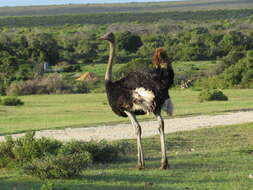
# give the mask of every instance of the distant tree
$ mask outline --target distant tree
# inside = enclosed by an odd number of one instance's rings
[[[15,73],[18,67],[17,59],[16,57],[8,56],[10,57],[5,57],[1,59],[0,60],[0,77],[2,81],[4,88],[8,86],[14,79],[15,81]]]
[[[84,62],[92,63],[93,61],[93,56],[94,58],[97,54],[96,49],[96,44],[90,42],[90,40],[80,40],[75,48],[75,53],[77,57],[78,58],[82,60]]]
[[[45,61],[51,63],[49,64],[54,64],[58,61],[59,57],[59,47],[56,40],[54,38],[51,34],[47,33],[40,33],[36,34],[32,34],[29,38],[28,43],[29,47],[28,47],[31,53],[32,57],[36,60],[41,61]]]
[[[132,34],[132,33],[128,31],[128,32],[121,33],[118,37],[118,45],[119,49],[123,49],[127,51],[135,53],[142,45],[142,43],[141,39],[138,35]]]
[[[251,46],[250,40],[248,38],[248,36],[247,36],[241,32],[235,31],[231,31],[224,35],[222,41],[221,40],[220,45],[224,50],[227,53],[232,50],[244,50],[248,49],[249,46]]]

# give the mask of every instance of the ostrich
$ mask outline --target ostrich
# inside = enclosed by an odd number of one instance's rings
[[[114,34],[110,32],[101,37],[100,40],[105,40],[109,42],[110,48],[110,53],[105,75],[105,86],[108,100],[113,112],[119,116],[124,117],[129,117],[134,128],[137,139],[138,160],[137,169],[145,169],[143,148],[141,140],[141,136],[142,132],[141,127],[136,118],[136,115],[143,115],[149,113],[153,113],[156,117],[159,123],[159,129],[161,145],[161,169],[167,169],[169,166],[166,155],[164,129],[164,121],[161,115],[161,110],[164,106],[168,114],[172,112],[172,103],[169,98],[168,89],[173,84],[174,73],[171,65],[169,64],[166,52],[161,48],[156,49],[153,59],[154,69],[146,71],[130,72],[127,76],[116,81],[112,81],[112,67],[115,54],[115,45],[116,43]]]

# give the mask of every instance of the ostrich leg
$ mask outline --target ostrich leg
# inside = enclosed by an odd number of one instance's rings
[[[161,150],[162,156],[161,163],[161,167],[159,168],[164,169],[165,169],[169,168],[168,159],[167,161],[166,153],[165,142],[164,127],[164,121],[160,113],[158,114],[156,114],[157,119],[159,123],[159,128],[158,128],[160,135]]]
[[[128,116],[130,119],[133,126],[134,127],[137,138],[137,142],[138,158],[138,166],[137,164],[138,169],[144,169],[145,167],[144,159],[143,148],[141,141],[141,133],[142,133],[140,124],[138,122],[135,115],[130,112],[126,111],[125,112]]]

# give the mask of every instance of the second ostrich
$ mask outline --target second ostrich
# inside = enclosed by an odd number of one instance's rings
[[[140,170],[145,168],[143,148],[141,138],[142,131],[139,123],[136,118],[136,115],[142,115],[148,113],[153,113],[156,117],[159,123],[159,127],[158,127],[160,135],[162,159],[161,160],[161,168],[165,169],[169,167],[166,155],[164,128],[164,121],[161,115],[162,106],[166,108],[167,112],[172,112],[172,103],[169,98],[168,91],[173,82],[174,74],[172,67],[168,62],[167,53],[161,48],[156,49],[153,59],[154,69],[146,71],[132,72],[122,79],[116,81],[112,81],[112,71],[113,59],[115,55],[115,45],[116,43],[114,33],[107,33],[99,39],[104,40],[108,40],[110,47],[110,51],[108,63],[105,76],[105,83],[106,91],[109,103],[113,111],[118,115],[124,117],[129,117],[134,128],[137,138],[138,160],[138,164],[137,166]]]

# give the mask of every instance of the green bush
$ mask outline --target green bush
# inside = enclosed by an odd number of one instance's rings
[[[22,95],[41,94],[55,94],[76,93],[88,93],[89,91],[89,86],[87,82],[79,81],[71,81],[71,82],[63,78],[62,75],[58,74],[54,73],[56,74],[49,74],[48,76],[40,77],[31,80],[16,82],[12,83],[8,89],[6,91],[8,95]]]
[[[71,84],[72,86],[72,91],[70,92],[75,93],[86,93],[90,92],[90,88],[88,86],[87,82],[83,81],[75,81]]]
[[[88,152],[91,154],[93,162],[97,163],[101,163],[114,162],[118,160],[119,159],[119,155],[120,153],[124,153],[124,150],[118,148],[117,146],[109,144],[105,141],[96,142],[90,141],[92,142],[74,141],[73,141],[65,144],[60,150],[60,154],[66,155],[75,154],[80,154]]]
[[[51,155],[56,155],[59,149],[62,145],[62,143],[56,140],[47,139],[47,138],[36,139],[34,138],[35,132],[30,132],[32,133],[28,133],[24,136],[16,140],[13,140],[11,136],[6,137],[4,142],[0,143],[0,167],[11,167],[17,165],[22,165],[32,160],[37,158],[41,158],[46,155],[50,154]]]
[[[60,189],[55,187],[55,185],[53,183],[49,182],[48,182],[44,184],[40,187],[40,190],[70,190],[67,188],[60,188]]]
[[[129,72],[140,71],[146,70],[150,68],[151,68],[152,64],[151,64],[150,60],[145,59],[141,58],[136,58],[138,59],[134,59],[129,62],[115,71],[115,78],[118,79],[119,79],[126,76]]]
[[[89,152],[85,152],[87,153],[74,154],[66,155],[60,154],[55,156],[51,155],[46,156],[41,159],[35,159],[30,163],[26,165],[23,169],[24,169],[25,173],[36,176],[43,179],[48,178],[72,178],[76,176],[80,175],[81,171],[84,169],[92,162],[91,155]]]
[[[217,100],[218,101],[227,101],[228,99],[228,98],[225,94],[224,95],[222,91],[218,90],[203,90],[199,95],[199,100],[200,102],[207,101]]]
[[[0,168],[5,168],[3,167],[11,166],[13,162],[14,160],[15,162],[15,157],[12,151],[13,146],[14,148],[15,142],[12,138],[11,136],[6,136],[5,139],[5,141],[0,143]]]
[[[5,141],[0,143],[0,168],[6,167],[9,168],[19,168],[23,169],[25,173],[33,175],[42,178],[69,178],[80,175],[81,171],[91,164],[115,162],[119,159],[121,154],[126,154],[129,148],[129,144],[122,142],[110,144],[105,141],[98,142],[93,142],[73,141],[64,143],[46,138],[35,139],[35,132],[31,132],[16,140],[9,136],[5,138]]]
[[[229,65],[225,68],[223,72],[218,75],[200,79],[196,81],[194,85],[198,87],[213,89],[220,88],[224,89],[229,88],[253,88],[253,66],[252,62],[253,58],[253,51],[251,50],[246,52],[245,56],[234,63],[234,62]]]
[[[1,99],[0,100],[0,105],[9,106],[19,106],[24,104],[24,102],[20,99],[16,97],[6,97]]]
[[[53,184],[51,183],[46,183],[48,184],[43,184],[40,189],[41,190],[56,190]]]
[[[6,91],[8,95],[22,95],[41,94],[58,94],[71,93],[72,91],[72,87],[60,74],[54,73],[43,77],[39,77],[31,80],[17,82],[12,83],[11,85]]]

